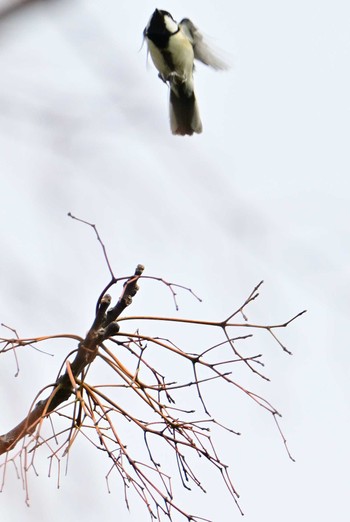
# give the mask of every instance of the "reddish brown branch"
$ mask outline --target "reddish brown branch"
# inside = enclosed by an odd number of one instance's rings
[[[69,366],[69,370],[59,377],[53,387],[53,392],[45,399],[38,402],[35,406],[21,423],[7,433],[0,436],[0,455],[14,448],[18,441],[27,435],[32,435],[41,419],[56,409],[59,405],[68,400],[73,392],[72,377],[75,379],[91,364],[97,355],[99,346],[107,339],[118,333],[119,326],[116,320],[121,313],[131,304],[132,300],[138,289],[137,282],[144,269],[142,265],[138,265],[134,275],[127,280],[124,285],[122,294],[117,303],[114,307],[108,310],[111,300],[110,296],[106,294],[100,301],[98,309],[94,321],[85,338],[79,343],[75,358]]]
[[[273,416],[289,456],[287,444],[277,419],[280,414],[273,405],[235,380],[231,364],[244,363],[256,374],[264,376],[255,370],[255,366],[264,366],[260,359],[261,355],[242,355],[236,348],[235,344],[251,336],[254,330],[265,330],[287,351],[276,335],[276,330],[286,327],[304,312],[283,323],[268,325],[248,323],[244,310],[256,298],[261,284],[257,285],[240,307],[223,322],[150,316],[120,317],[138,290],[138,282],[142,275],[143,265],[138,265],[133,276],[115,279],[111,270],[112,279],[98,299],[95,317],[85,339],[70,335],[22,339],[0,339],[4,352],[52,338],[64,337],[80,341],[77,350],[67,355],[49,397],[36,403],[22,422],[0,438],[0,454],[8,451],[27,435],[22,447],[14,457],[5,459],[4,471],[8,461],[25,458],[25,464],[20,466],[28,499],[27,473],[29,466],[34,469],[34,456],[39,446],[46,445],[50,452],[50,467],[55,458],[59,467],[61,458],[67,456],[79,434],[83,434],[94,446],[108,455],[112,462],[112,467],[120,476],[124,484],[125,500],[128,505],[127,491],[132,487],[145,504],[152,518],[172,520],[174,510],[189,521],[196,522],[207,520],[184,512],[172,496],[171,477],[159,468],[164,463],[157,460],[158,455],[151,448],[151,441],[155,439],[162,442],[176,460],[180,479],[187,490],[194,485],[204,491],[204,486],[190,456],[202,457],[219,472],[225,485],[241,512],[238,502],[238,494],[230,478],[227,465],[219,458],[211,438],[211,427],[216,426],[236,435],[240,433],[215,420],[207,408],[204,388],[210,381],[219,381],[236,388]],[[224,340],[196,353],[189,352],[169,339],[144,335],[137,330],[133,333],[119,332],[119,321],[141,320],[166,321],[187,325],[216,327],[224,336]],[[147,356],[152,349],[161,350],[192,366],[193,380],[179,378],[179,382],[165,377]],[[149,461],[140,462],[121,439],[120,423],[124,421],[142,434]],[[84,380],[88,369],[97,355],[113,374],[112,384],[105,383],[90,385]],[[178,391],[184,388],[196,390],[196,395],[204,410],[205,418],[194,418],[195,409],[191,409],[190,395],[177,408]],[[125,389],[143,408],[141,415],[122,402],[121,388]],[[122,280],[125,281],[121,295],[115,306],[111,306],[111,298],[105,291]],[[41,423],[49,414],[52,430],[50,436],[41,434]],[[231,336],[228,329],[242,327],[250,329],[247,335]],[[53,422],[57,418],[70,423],[56,433]],[[152,278],[167,284],[176,303],[175,285],[158,278]],[[244,322],[230,322],[238,314],[242,315]],[[114,349],[109,349],[107,341],[112,341]],[[99,243],[104,246],[93,224]],[[58,448],[50,447],[54,440]],[[110,392],[117,389],[115,396]],[[66,402],[73,395],[73,401]],[[67,405],[71,408],[67,414]]]

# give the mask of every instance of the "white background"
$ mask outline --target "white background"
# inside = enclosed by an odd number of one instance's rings
[[[169,1],[159,6],[147,0],[126,2],[102,1],[45,2],[0,22],[0,247],[0,321],[18,329],[21,336],[68,332],[84,335],[91,322],[96,298],[108,280],[108,272],[92,230],[67,218],[67,211],[96,224],[107,246],[116,275],[130,275],[138,262],[146,265],[146,273],[190,286],[204,299],[201,305],[184,293],[179,295],[180,315],[221,320],[240,304],[261,279],[265,280],[259,300],[249,311],[249,320],[264,323],[282,322],[307,307],[309,312],[280,335],[294,355],[289,358],[268,335],[258,335],[249,349],[263,354],[271,384],[246,376],[247,384],[272,401],[283,414],[282,426],[296,463],[290,462],[270,416],[241,397],[213,391],[209,401],[219,416],[243,433],[239,439],[218,434],[221,454],[229,464],[247,522],[347,521],[350,418],[348,317],[350,311],[349,162],[350,116],[350,6],[346,1],[242,2]],[[38,479],[31,474],[31,508],[25,506],[20,483],[10,471],[0,500],[2,521],[67,520],[137,522],[148,516],[136,499],[129,514],[117,484],[108,496],[103,478],[110,465],[83,442],[71,456],[69,472],[57,492],[55,479],[47,479],[47,461],[42,462]],[[169,10],[177,20],[189,16],[231,64],[231,70],[219,74],[198,64],[195,81],[204,130],[201,136],[173,137],[169,131],[166,86],[160,82],[151,63],[147,66],[141,33],[155,7]],[[20,354],[21,372],[16,379],[14,359],[9,355],[1,357],[0,433],[6,432],[22,418],[40,386],[52,382],[63,358],[74,346],[67,343],[51,346],[52,357],[34,352]],[[223,522],[241,519],[218,477],[207,468],[203,475],[207,494],[179,492],[182,504],[190,511]],[[175,313],[167,290],[144,282],[130,313]],[[208,343],[205,332],[199,342],[199,349]]]

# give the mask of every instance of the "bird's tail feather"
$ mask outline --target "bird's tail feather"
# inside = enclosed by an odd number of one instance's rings
[[[194,133],[202,133],[202,125],[199,113],[199,111],[195,95],[193,91],[189,92],[185,88],[181,89],[178,84],[175,90],[170,87],[170,120],[172,133],[176,135],[191,135]]]

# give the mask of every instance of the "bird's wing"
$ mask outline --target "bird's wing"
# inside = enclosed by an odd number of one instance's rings
[[[190,41],[193,47],[195,60],[196,59],[209,66],[217,70],[224,70],[228,68],[228,65],[217,56],[214,53],[206,43],[202,35],[194,24],[189,19],[185,18],[179,23],[179,27]]]

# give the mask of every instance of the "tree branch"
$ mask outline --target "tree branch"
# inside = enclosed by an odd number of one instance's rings
[[[138,290],[137,282],[144,269],[143,265],[138,265],[133,276],[128,279],[124,284],[122,295],[115,306],[108,310],[112,298],[107,294],[103,296],[99,303],[95,319],[85,338],[79,343],[76,355],[70,366],[70,372],[66,370],[64,374],[58,378],[53,387],[53,391],[46,399],[39,401],[22,422],[6,434],[0,436],[0,455],[14,448],[18,441],[27,435],[31,435],[42,418],[56,409],[59,405],[68,400],[73,391],[70,373],[77,379],[86,367],[92,363],[96,356],[100,345],[107,339],[117,334],[119,330],[119,326],[116,320],[121,313],[131,304],[133,298]]]

